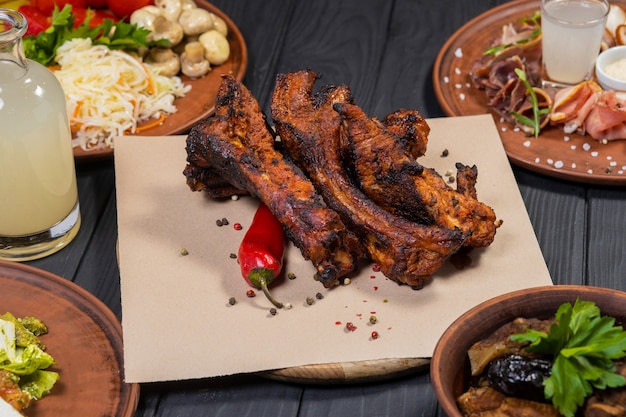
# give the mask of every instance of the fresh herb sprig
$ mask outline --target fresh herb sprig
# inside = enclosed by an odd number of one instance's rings
[[[514,72],[524,84],[529,95],[531,103],[533,115],[532,119],[518,112],[512,111],[511,112],[518,122],[533,129],[533,133],[535,137],[538,137],[541,129],[541,117],[552,112],[550,107],[540,109],[535,91],[534,89],[527,79],[525,72],[517,67]]]
[[[94,45],[105,45],[111,49],[117,49],[131,52],[157,44],[161,46],[169,46],[169,41],[165,40],[156,42],[150,42],[146,39],[151,32],[147,29],[121,21],[115,22],[111,19],[105,19],[102,24],[91,27],[89,13],[81,25],[74,27],[75,17],[70,4],[66,4],[61,11],[56,5],[52,16],[52,23],[50,27],[36,36],[28,36],[23,39],[24,50],[26,57],[47,66],[54,65],[57,48],[67,41],[78,38],[90,38]]]
[[[586,397],[592,393],[594,389],[602,389],[626,386],[626,379],[615,371],[614,360],[626,357],[626,333],[621,326],[615,326],[615,318],[601,315],[600,310],[593,302],[576,300],[575,304],[565,303],[560,306],[555,316],[556,323],[552,325],[548,334],[534,330],[529,330],[525,333],[512,336],[512,340],[522,343],[531,342],[526,349],[529,352],[554,356],[551,375],[544,383],[544,394],[565,417],[574,417],[577,409],[583,404]]]
[[[520,39],[512,43],[502,44],[496,45],[487,49],[483,53],[483,55],[495,55],[501,51],[511,46],[516,45],[522,45],[526,44],[535,39],[541,34],[541,15],[540,11],[536,11],[533,15],[529,17],[525,17],[519,20],[523,23],[529,24],[530,26],[535,28],[531,32],[528,37]]]

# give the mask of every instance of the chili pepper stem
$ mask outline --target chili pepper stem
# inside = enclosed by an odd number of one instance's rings
[[[268,268],[255,268],[249,273],[248,277],[251,283],[256,287],[262,290],[265,295],[270,302],[278,308],[283,308],[284,304],[273,297],[270,292],[268,286],[275,278],[274,272]]]
[[[266,297],[278,308],[283,308],[283,303],[275,299],[271,294],[269,290],[267,285],[267,281],[263,278],[261,278],[260,281],[261,288]]]

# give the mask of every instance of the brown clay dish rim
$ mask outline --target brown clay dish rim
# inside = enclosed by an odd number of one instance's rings
[[[24,412],[28,417],[51,417],[60,415],[82,417],[89,415],[107,415],[113,417],[132,417],[138,405],[140,386],[124,382],[122,326],[116,316],[102,301],[86,290],[74,283],[50,272],[25,264],[0,260],[0,297],[1,313],[10,312],[18,317],[31,315],[43,319],[49,328],[49,333],[40,337],[46,348],[58,363],[49,369],[59,372],[60,378],[50,395],[30,405]]]
[[[577,298],[586,301],[594,301],[604,315],[615,317],[618,324],[623,325],[626,321],[626,292],[606,288],[576,285],[558,285],[537,287],[515,291],[487,300],[466,312],[454,321],[442,335],[435,348],[431,362],[430,373],[433,387],[440,405],[448,417],[463,417],[456,403],[456,398],[466,389],[469,373],[469,362],[467,358],[467,350],[475,342],[487,336],[500,326],[518,317],[548,318],[553,316],[560,304],[567,302],[575,302]]]

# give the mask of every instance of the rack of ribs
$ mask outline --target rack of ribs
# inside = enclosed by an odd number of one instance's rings
[[[345,225],[337,212],[327,207],[311,182],[299,168],[285,158],[275,147],[276,141],[256,100],[246,88],[232,76],[224,75],[217,94],[215,114],[194,126],[186,139],[187,163],[185,173],[190,189],[203,187],[197,183],[197,177],[202,175],[203,170],[209,170],[236,188],[245,190],[266,204],[281,223],[287,236],[301,252],[304,258],[312,262],[323,285],[329,287],[355,270],[358,262],[365,254],[363,246],[355,235]]]
[[[341,116],[333,107],[350,104],[352,100],[350,89],[346,86],[325,86],[313,93],[314,85],[318,77],[315,72],[307,70],[294,73],[278,75],[271,103],[271,114],[277,131],[287,151],[296,164],[304,169],[328,205],[339,213],[343,221],[360,237],[373,261],[379,264],[383,273],[389,278],[417,289],[421,288],[449,257],[465,243],[468,235],[457,228],[446,228],[438,225],[421,224],[391,213],[377,205],[358,188],[344,168],[342,157]]]
[[[499,223],[492,208],[477,200],[475,186],[477,175],[476,167],[468,167],[457,163],[457,181],[461,186],[461,192],[450,187],[435,170],[421,166],[410,152],[408,145],[415,142],[407,140],[388,129],[383,122],[368,117],[360,107],[347,103],[337,103],[334,108],[342,117],[342,144],[350,156],[361,190],[378,205],[395,214],[420,223],[453,229],[458,227],[468,238],[464,245],[470,247],[485,247],[492,244]]]

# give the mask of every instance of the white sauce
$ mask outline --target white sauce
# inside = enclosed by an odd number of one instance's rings
[[[611,64],[606,66],[605,72],[609,75],[620,80],[626,81],[626,58],[617,61]]]

